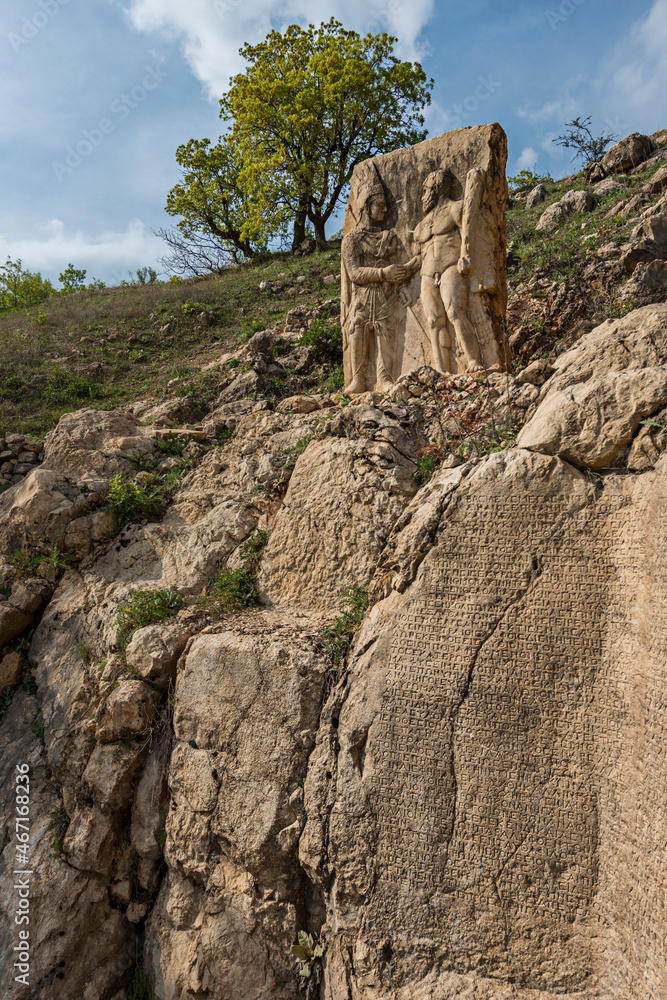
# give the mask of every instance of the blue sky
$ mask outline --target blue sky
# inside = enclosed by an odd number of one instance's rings
[[[246,41],[260,41],[272,27],[319,22],[334,16],[359,32],[388,30],[399,37],[398,53],[404,58],[419,58],[436,85],[426,122],[432,135],[463,125],[499,121],[508,133],[510,175],[524,166],[561,176],[571,172],[570,155],[551,141],[575,115],[592,115],[595,131],[650,132],[667,127],[667,0],[307,0],[4,0],[0,13],[0,180],[0,260],[8,255],[54,280],[69,262],[114,285],[140,266],[155,265],[165,249],[150,230],[174,223],[163,209],[168,190],[178,179],[175,148],[193,136],[216,139],[221,130],[217,102],[231,74],[244,69],[237,50]]]

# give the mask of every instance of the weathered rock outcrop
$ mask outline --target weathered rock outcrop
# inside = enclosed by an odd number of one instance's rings
[[[667,305],[652,305],[600,325],[556,359],[536,361],[518,375],[443,379],[427,366],[397,380],[389,394],[367,393],[358,400],[303,397],[273,411],[257,400],[226,401],[206,416],[194,465],[175,488],[164,515],[129,525],[111,538],[93,535],[93,519],[103,513],[103,482],[118,471],[137,475],[127,455],[155,450],[155,428],[140,426],[132,416],[85,411],[67,416],[47,444],[45,461],[0,499],[1,657],[13,699],[0,723],[3,833],[0,867],[0,992],[10,1000],[121,1000],[141,941],[146,975],[159,1000],[287,1000],[302,994],[321,1000],[607,1000],[611,997],[664,1000],[667,984],[663,950],[667,860],[664,834],[667,661]],[[30,765],[30,987],[15,982],[11,956],[16,940],[15,767]],[[211,616],[211,582],[221,567],[240,569],[243,542],[258,528],[270,534],[256,576],[261,606]],[[367,586],[370,602],[344,669],[332,669],[327,633],[346,588]],[[167,620],[142,624],[123,649],[116,616],[135,591],[178,591],[185,605]],[[52,586],[8,563],[17,548],[42,551],[54,536],[75,559],[51,569]],[[515,444],[492,454],[488,436],[463,449],[483,409],[520,432]],[[290,950],[302,931],[323,948],[302,977]],[[426,483],[425,455],[446,460]]]

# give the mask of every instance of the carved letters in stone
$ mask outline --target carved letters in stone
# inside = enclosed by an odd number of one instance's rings
[[[369,390],[386,391],[400,375],[427,364],[444,373],[506,369],[509,360],[503,325],[506,297],[505,265],[506,137],[499,125],[462,129],[361,164],[355,169],[347,208],[342,249],[342,314],[346,392],[354,395]]]

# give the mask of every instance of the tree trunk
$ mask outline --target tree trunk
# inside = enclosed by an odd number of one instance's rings
[[[293,234],[293,241],[292,250],[295,251],[299,249],[306,238],[306,234],[305,230],[307,214],[306,209],[304,208],[298,210],[294,219]]]
[[[315,218],[313,221],[316,243],[316,247],[317,251],[325,251],[330,249],[325,236],[325,221],[321,218]]]

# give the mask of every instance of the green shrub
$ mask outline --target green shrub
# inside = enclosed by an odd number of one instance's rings
[[[117,515],[119,527],[143,517],[159,515],[163,509],[165,501],[165,488],[158,480],[151,480],[148,485],[141,486],[119,474],[111,479],[105,500]]]
[[[332,372],[321,384],[321,389],[326,393],[334,393],[343,389],[345,384],[344,368],[342,362],[334,367]]]
[[[132,597],[119,608],[116,613],[117,629],[117,641],[122,650],[126,647],[135,631],[145,626],[163,621],[175,615],[183,605],[184,599],[179,593],[166,590],[154,590],[150,591],[137,591],[133,593]]]
[[[482,430],[480,437],[474,441],[478,456],[487,456],[504,450],[514,443],[518,432],[513,426],[510,415],[508,415],[502,424],[487,423]]]
[[[234,570],[225,570],[215,579],[211,587],[211,593],[224,611],[237,611],[242,607],[249,606],[256,603],[258,594],[255,574],[253,574],[249,567],[244,567]]]
[[[152,991],[145,974],[142,961],[139,961],[133,971],[132,977],[122,1000],[160,1000]]]
[[[256,528],[241,546],[240,558],[246,564],[239,569],[222,571],[211,584],[210,592],[215,602],[221,610],[232,612],[256,603],[258,598],[257,573],[259,562],[268,542],[269,533]]]
[[[522,169],[518,174],[512,177],[508,177],[508,184],[511,190],[518,190],[525,187],[534,187],[540,184],[553,183],[553,178],[549,175],[541,175],[535,172],[535,170]]]
[[[42,398],[47,402],[53,405],[65,405],[84,400],[95,400],[98,395],[98,387],[88,378],[64,371],[58,367],[52,367],[48,374],[47,380],[41,391]]]
[[[198,314],[204,311],[204,307],[199,303],[190,300],[186,300],[181,307],[182,312],[187,315]]]
[[[301,336],[298,342],[300,345],[312,347],[316,359],[322,361],[330,361],[337,364],[342,363],[343,353],[342,333],[340,323],[333,325],[327,325],[321,320],[314,320],[309,328]]]
[[[136,273],[137,283],[141,285],[154,284],[157,280],[157,272],[153,267],[148,266],[137,269]]]
[[[433,474],[440,466],[444,458],[444,453],[443,448],[434,442],[432,442],[421,449],[417,457],[417,471],[414,475],[415,479],[420,486],[428,482],[431,478]]]
[[[35,575],[42,560],[42,556],[32,556],[22,551],[12,554],[10,562],[16,574]]]
[[[191,439],[187,436],[174,435],[171,431],[166,436],[157,438],[156,443],[157,449],[165,455],[173,457],[181,457],[184,449]]]
[[[49,279],[42,279],[40,272],[34,273],[23,269],[21,260],[12,261],[8,256],[5,264],[0,266],[0,308],[25,307],[42,301],[56,293]]]
[[[312,438],[313,434],[312,432],[297,440],[296,444],[283,450],[283,454],[287,456],[289,460],[288,464],[294,465],[299,457],[301,456],[306,449]]]
[[[90,664],[92,655],[92,651],[90,647],[84,642],[78,642],[76,648],[77,654],[82,661],[86,664]]]
[[[339,609],[341,613],[337,620],[319,632],[323,639],[326,653],[330,656],[333,666],[341,670],[345,665],[346,658],[351,646],[352,639],[360,625],[369,604],[367,589],[367,585],[361,587],[353,585],[345,589],[339,603]]]

